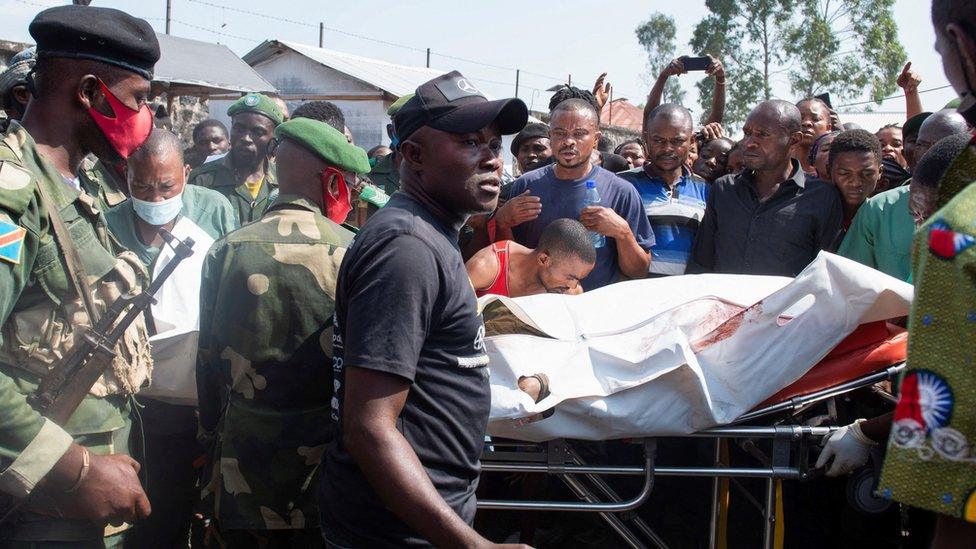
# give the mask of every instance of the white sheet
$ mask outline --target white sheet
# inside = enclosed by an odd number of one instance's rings
[[[908,315],[913,286],[844,258],[823,251],[796,279],[739,275],[691,275],[626,282],[577,296],[544,295],[513,299],[486,295],[481,304],[500,299],[521,319],[552,338],[506,334],[485,339],[490,362],[492,405],[488,434],[532,441],[564,437],[597,440],[638,436],[682,434],[728,423],[806,373],[859,324]],[[518,377],[540,372],[549,375],[552,395],[537,404],[515,386]],[[540,420],[538,414],[555,406],[554,415]]]
[[[174,226],[172,234],[184,241],[188,236],[194,240],[193,254],[181,262],[155,295],[156,302],[151,309],[157,333],[150,338],[154,366],[150,385],[139,392],[143,395],[174,404],[193,406],[198,404],[195,369],[200,317],[199,299],[203,264],[208,251],[215,241],[211,236],[187,217],[181,217]],[[165,266],[176,256],[170,246],[164,246],[153,266],[153,278],[157,277]]]

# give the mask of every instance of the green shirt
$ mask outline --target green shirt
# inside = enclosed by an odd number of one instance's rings
[[[47,191],[68,227],[75,246],[90,277],[100,280],[110,274],[115,265],[117,248],[109,236],[104,217],[91,197],[72,188],[52,164],[41,156],[32,137],[17,122],[12,122],[0,142],[0,221],[24,230],[7,235],[23,234],[19,251],[0,261],[0,336],[6,360],[0,359],[0,490],[21,497],[28,494],[64,453],[75,436],[84,437],[83,443],[99,453],[126,453],[129,418],[128,400],[121,396],[98,398],[88,395],[63,428],[45,419],[26,403],[26,395],[36,390],[37,376],[15,367],[9,356],[30,352],[32,348],[51,347],[51,338],[69,329],[73,319],[63,318],[59,304],[76,298],[52,230],[48,211],[41,205],[40,186]],[[10,315],[21,314],[30,309],[49,315],[46,332],[18,335]]]
[[[225,196],[230,202],[237,214],[238,224],[242,226],[257,220],[261,217],[278,195],[275,167],[273,163],[267,162],[265,179],[257,196],[253,198],[245,183],[238,184],[233,171],[232,154],[228,154],[221,158],[202,165],[192,171],[189,177],[188,183],[205,187],[216,191]]]
[[[906,185],[883,192],[867,200],[859,209],[837,253],[848,258],[878,270],[900,280],[908,280],[911,273],[911,248],[915,230],[915,226],[909,210],[909,187]]]
[[[204,261],[197,374],[201,427],[219,433],[214,482],[208,487],[216,497],[216,512],[222,528],[267,529],[311,528],[319,525],[312,479],[326,444],[331,440],[330,407],[332,388],[331,345],[336,276],[351,234],[326,218],[315,204],[303,198],[283,194],[262,218],[231,233],[214,244]]]
[[[976,523],[976,370],[973,365],[976,346],[976,184],[976,145],[971,144],[952,163],[940,183],[948,189],[963,189],[920,228],[915,239],[914,263],[915,297],[909,319],[908,368],[902,380],[878,491],[886,498]]]
[[[371,182],[380,188],[384,190],[386,194],[390,196],[400,188],[400,181],[399,174],[394,165],[394,160],[397,153],[394,153],[378,158],[375,165],[370,172],[368,176]]]
[[[221,238],[238,227],[237,214],[227,199],[219,193],[199,186],[186,185],[183,194],[183,206],[179,215],[187,218],[216,240]],[[129,199],[110,210],[106,215],[109,226],[116,237],[123,246],[136,254],[150,272],[153,265],[160,252],[160,248],[148,245],[142,241],[137,225],[136,214]],[[195,253],[205,253],[207,250],[195,250]]]

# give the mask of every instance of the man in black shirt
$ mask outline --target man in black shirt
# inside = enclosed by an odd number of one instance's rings
[[[332,406],[339,434],[326,452],[318,496],[325,541],[338,547],[484,546],[489,543],[470,527],[475,513],[475,492],[490,403],[483,323],[457,244],[459,230],[469,214],[489,212],[496,206],[503,168],[501,135],[517,133],[527,122],[527,107],[518,99],[489,101],[461,74],[453,72],[423,84],[393,117],[401,151],[401,191],[370,219],[347,252],[338,275],[333,345],[336,388]]]
[[[793,105],[785,101],[774,100],[761,103],[750,114],[744,126],[741,144],[745,168],[740,174],[729,174],[715,181],[707,200],[705,214],[697,233],[686,273],[716,272],[720,273],[795,276],[807,266],[823,248],[832,250],[839,240],[843,213],[841,199],[835,187],[817,179],[805,177],[798,161],[790,158],[790,150],[802,137],[800,111]]]

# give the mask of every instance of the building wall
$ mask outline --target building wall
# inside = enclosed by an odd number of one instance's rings
[[[325,99],[334,103],[342,110],[349,128],[357,145],[367,149],[379,144],[389,145],[389,139],[386,133],[386,126],[389,122],[386,110],[392,102],[384,99],[382,91],[340,72],[321,65],[293,51],[286,52],[252,68],[274,85],[285,99],[291,112],[308,100]],[[229,126],[231,122],[225,111],[233,99],[211,99],[210,104],[211,116],[220,120]]]

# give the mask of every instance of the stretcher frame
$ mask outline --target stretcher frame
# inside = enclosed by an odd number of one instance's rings
[[[642,465],[614,466],[587,465],[566,439],[558,439],[539,444],[493,441],[487,442],[482,457],[482,471],[490,473],[540,473],[554,476],[563,482],[579,501],[478,500],[478,510],[552,511],[597,513],[627,545],[636,549],[651,546],[664,549],[669,546],[641,519],[632,512],[650,498],[656,476],[713,477],[709,546],[715,549],[719,538],[720,478],[765,478],[763,502],[752,501],[764,515],[763,548],[774,548],[776,520],[776,480],[807,480],[820,474],[809,461],[809,449],[842,426],[808,426],[783,423],[814,404],[894,379],[905,369],[905,361],[893,365],[839,384],[757,409],[742,416],[730,425],[705,430],[684,436],[715,439],[715,465],[711,467],[662,467],[655,464],[657,438],[653,437],[631,440],[643,447]],[[722,440],[743,440],[743,448],[760,461],[762,467],[729,467],[720,464],[719,454]],[[616,475],[642,477],[644,482],[637,494],[627,499],[623,498],[606,483],[603,477]],[[772,440],[772,451],[767,455],[754,444],[755,439]],[[775,419],[780,419],[769,424],[756,423]]]

